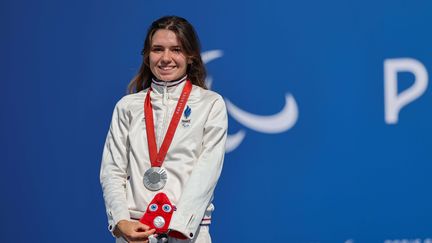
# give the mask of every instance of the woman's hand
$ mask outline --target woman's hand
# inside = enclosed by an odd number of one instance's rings
[[[127,241],[130,243],[147,243],[148,241],[148,237],[153,234],[154,234],[155,230],[156,229],[150,229],[150,227],[140,222],[134,221],[122,220],[118,222],[118,223],[115,230],[114,231],[114,235],[117,237],[122,237]]]

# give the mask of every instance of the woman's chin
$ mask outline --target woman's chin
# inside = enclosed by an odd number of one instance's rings
[[[171,74],[167,75],[158,75],[157,78],[158,79],[162,81],[168,81],[177,80],[183,77],[185,75],[176,75]]]

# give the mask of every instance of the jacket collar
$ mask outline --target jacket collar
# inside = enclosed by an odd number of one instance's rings
[[[170,97],[175,98],[179,97],[181,93],[187,79],[187,75],[186,75],[180,79],[171,81],[163,81],[152,78],[151,89],[157,94],[166,95],[167,93]]]

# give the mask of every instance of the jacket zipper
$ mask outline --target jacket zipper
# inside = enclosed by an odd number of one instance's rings
[[[169,111],[169,99],[167,89],[167,83],[166,81],[164,87],[163,92],[163,96],[162,103],[164,107],[165,110],[162,122],[162,126],[158,138],[158,151],[163,141],[163,136],[165,131],[167,127],[168,121],[167,123]]]

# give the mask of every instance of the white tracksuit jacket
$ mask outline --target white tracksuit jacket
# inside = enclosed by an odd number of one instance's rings
[[[100,179],[106,206],[110,231],[121,220],[140,219],[154,195],[163,191],[177,209],[173,214],[169,228],[181,232],[192,240],[200,224],[210,224],[211,214],[214,208],[212,202],[214,190],[222,169],[227,131],[227,114],[225,104],[222,97],[216,93],[194,85],[186,105],[190,107],[191,112],[189,117],[182,115],[173,139],[162,166],[166,169],[168,177],[167,183],[162,190],[154,192],[145,188],[143,184],[143,174],[150,166],[145,122],[144,117],[144,100],[148,89],[123,97],[116,105],[104,148],[100,174]],[[169,87],[152,84],[151,101],[153,107],[156,141],[159,150],[178,100],[185,83],[185,81],[176,86]]]

